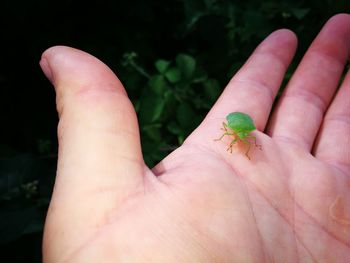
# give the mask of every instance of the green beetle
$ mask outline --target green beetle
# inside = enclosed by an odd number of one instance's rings
[[[214,141],[218,141],[222,139],[225,135],[232,136],[234,138],[229,145],[226,151],[230,150],[231,154],[233,145],[239,141],[241,141],[249,146],[245,154],[249,160],[250,158],[248,154],[250,150],[251,142],[247,139],[253,139],[255,146],[260,148],[261,151],[261,145],[256,144],[256,137],[250,134],[252,131],[257,130],[252,119],[249,115],[241,112],[233,112],[226,115],[227,125],[224,121],[222,130],[225,131],[221,137]]]

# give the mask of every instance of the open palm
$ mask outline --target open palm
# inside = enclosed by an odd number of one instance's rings
[[[143,162],[135,112],[120,82],[106,66],[95,58],[81,51],[65,47],[53,47],[43,54],[41,66],[56,88],[58,110],[60,117],[58,132],[60,149],[56,182],[46,222],[43,249],[45,262],[296,262],[350,262],[350,124],[350,74],[347,75],[335,97],[336,90],[345,64],[350,54],[350,15],[338,15],[329,20],[308,50],[274,110],[270,112],[276,94],[296,48],[296,38],[289,30],[280,30],[273,33],[261,43],[243,67],[233,78],[219,99],[200,126],[188,137],[184,144],[151,170]],[[236,110],[251,115],[257,127],[253,133],[263,150],[252,147],[249,160],[244,154],[245,145],[237,144],[231,153],[225,151],[231,139],[225,136],[222,141],[213,141],[221,135],[220,127],[226,115]]]

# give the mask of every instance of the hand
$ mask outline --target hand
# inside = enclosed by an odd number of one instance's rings
[[[42,55],[41,66],[56,88],[57,106],[60,118],[58,130],[59,144],[59,156],[56,183],[46,221],[43,250],[45,262],[295,262],[350,262],[350,74],[348,73],[336,95],[337,86],[350,53],[350,15],[341,14],[330,19],[309,48],[272,113],[272,104],[297,45],[296,37],[289,30],[277,30],[262,42],[239,72],[235,75],[202,123],[181,146],[151,170],[144,163],[141,152],[138,125],[134,109],[117,77],[101,62],[84,52],[66,47],[53,47]],[[226,137],[221,141],[213,141],[221,135],[220,127],[226,115],[234,110],[248,113],[254,120],[258,130],[253,133],[263,150],[253,147],[249,154],[251,161],[244,155],[244,145],[235,146],[231,155],[226,149],[231,139]]]

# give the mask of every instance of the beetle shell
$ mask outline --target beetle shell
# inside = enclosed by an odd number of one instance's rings
[[[244,113],[240,112],[233,112],[229,114],[228,114],[226,118],[228,123],[227,124],[230,129],[237,133],[248,133],[255,130],[256,128],[252,119],[250,116]]]

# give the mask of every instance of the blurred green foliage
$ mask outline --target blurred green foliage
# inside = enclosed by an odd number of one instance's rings
[[[350,12],[350,2],[346,0],[333,1],[329,0],[287,0],[279,1],[271,0],[261,1],[187,0],[149,1],[136,0],[122,1],[95,1],[91,4],[65,0],[54,6],[48,2],[39,0],[32,2],[23,2],[19,7],[17,2],[0,2],[0,11],[14,15],[3,16],[0,21],[5,26],[3,50],[14,48],[13,52],[3,52],[1,60],[6,62],[0,72],[1,112],[7,110],[10,114],[1,116],[1,122],[16,128],[11,131],[2,129],[0,147],[0,244],[3,257],[11,256],[10,262],[40,262],[42,229],[46,211],[51,195],[55,173],[57,152],[57,143],[55,139],[54,94],[49,92],[48,84],[39,70],[33,71],[33,62],[44,48],[57,43],[63,43],[83,49],[102,59],[116,72],[126,88],[138,115],[145,161],[151,167],[180,145],[193,129],[200,123],[231,77],[241,66],[260,41],[274,30],[281,28],[291,28],[299,37],[299,51],[286,76],[284,83],[289,79],[301,56],[327,19],[338,12]],[[22,83],[9,65],[14,53],[23,51],[21,63],[24,70],[17,73],[26,77]],[[14,94],[19,105],[20,114],[15,113],[11,99]],[[35,86],[39,86],[42,97],[32,91]],[[11,93],[15,89],[19,89],[22,93]],[[31,86],[31,92],[23,88]]]
[[[151,167],[157,161],[161,160],[166,154],[173,150],[181,144],[189,133],[199,124],[205,113],[209,110],[221,91],[219,83],[216,79],[209,78],[207,74],[197,63],[196,59],[189,55],[181,53],[177,55],[175,59],[171,61],[160,59],[156,60],[154,64],[154,68],[151,68],[152,74],[146,72],[144,68],[137,63],[137,55],[134,53],[126,53],[124,56],[123,66],[137,72],[144,77],[144,81],[143,88],[138,88],[139,92],[136,97],[132,99],[137,113],[140,126],[140,131],[142,139],[142,146],[145,160]]]
[[[350,6],[340,2],[324,1],[321,6],[319,1],[230,1],[208,0],[194,0],[190,1],[182,1],[182,8],[173,14],[173,19],[182,18],[178,23],[178,30],[173,32],[175,40],[183,42],[183,47],[172,57],[163,58],[155,57],[147,64],[138,61],[144,61],[142,54],[132,51],[123,54],[122,64],[125,70],[121,76],[135,106],[138,115],[144,156],[146,163],[152,166],[174,149],[180,145],[189,134],[201,121],[221,92],[223,88],[232,76],[241,66],[261,40],[274,30],[281,28],[291,28],[300,38],[300,48],[297,58],[290,68],[286,75],[284,84],[288,81],[300,56],[327,18],[330,13]]]

